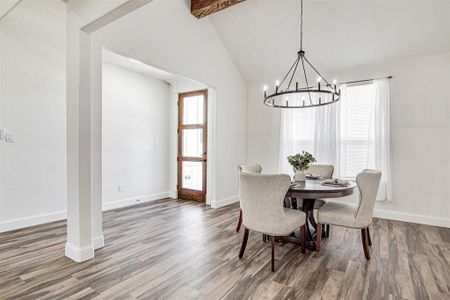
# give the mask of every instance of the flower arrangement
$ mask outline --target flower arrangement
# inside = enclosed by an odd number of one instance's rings
[[[300,153],[290,156],[287,157],[288,161],[293,167],[296,171],[303,171],[307,170],[310,163],[312,163],[316,162],[316,160],[313,156],[313,155],[305,151],[302,151],[301,155]]]

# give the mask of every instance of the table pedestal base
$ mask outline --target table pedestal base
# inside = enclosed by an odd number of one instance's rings
[[[300,209],[306,214],[306,222],[305,226],[306,230],[306,239],[305,243],[308,250],[312,251],[316,251],[316,243],[317,225],[316,221],[314,217],[314,209],[315,199],[303,199],[303,204]],[[289,236],[280,238],[280,240],[288,242],[292,242],[298,244],[300,240],[300,234],[299,230],[298,230]],[[290,201],[285,200],[285,206],[294,209],[299,209],[298,206],[297,198],[291,198]],[[329,228],[327,225],[328,231],[326,233],[324,226],[321,233],[323,238],[329,237]],[[269,240],[266,236],[262,236],[264,241]]]

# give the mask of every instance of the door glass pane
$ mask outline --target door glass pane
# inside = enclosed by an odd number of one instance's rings
[[[203,173],[202,171],[203,163],[201,162],[183,161],[182,164],[182,188],[184,188],[194,190],[202,191],[202,183],[203,179],[202,177]]]
[[[204,113],[203,108],[204,102],[203,95],[199,95],[197,96],[187,97],[183,98],[183,125],[199,124],[203,124],[204,120]]]
[[[203,130],[204,129],[201,128],[197,129],[183,129],[182,132],[182,156],[193,157],[202,157],[203,151]]]

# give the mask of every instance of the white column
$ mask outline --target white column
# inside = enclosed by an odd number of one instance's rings
[[[103,247],[102,220],[102,173],[101,126],[102,122],[101,89],[101,48],[95,43],[91,43],[91,34],[100,28],[152,1],[153,0],[110,0],[106,1],[67,1],[67,53],[67,182],[68,186],[67,225],[67,241],[65,249],[66,256],[78,262],[84,261],[94,257],[94,249]]]
[[[102,52],[101,45],[96,42],[92,34],[91,36],[91,107],[91,174],[92,192],[91,213],[92,235],[92,240],[95,250],[104,247],[104,239],[102,227]]]
[[[67,241],[65,249],[66,256],[78,262],[94,258],[94,249],[91,237],[91,133],[90,72],[90,35],[80,30],[78,26],[68,20],[67,53],[67,149],[68,157],[67,173],[68,186]]]

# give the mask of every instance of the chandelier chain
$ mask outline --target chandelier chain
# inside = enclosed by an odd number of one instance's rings
[[[300,48],[301,52],[303,50],[302,46],[303,40],[303,0],[301,0],[301,6],[300,23]]]

